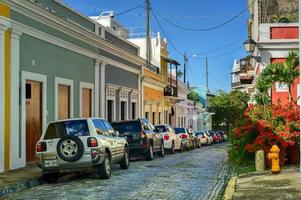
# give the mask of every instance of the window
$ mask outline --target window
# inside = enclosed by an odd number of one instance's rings
[[[103,121],[105,126],[109,133],[109,134],[113,134],[115,132],[113,128],[109,122],[104,120]]]
[[[132,119],[136,119],[136,102],[132,102]]]
[[[104,135],[108,135],[107,128],[105,124],[102,120],[98,119],[93,119],[92,121],[96,129],[98,129],[104,133]]]
[[[26,94],[26,99],[31,99],[31,92],[32,94],[31,88],[31,84],[27,83],[26,84],[26,90],[25,88]]]
[[[163,113],[159,112],[158,117],[158,123],[161,124],[161,114]]]
[[[70,120],[72,121],[67,121],[61,122],[51,123],[48,125],[44,139],[52,139],[59,138],[65,135],[82,136],[89,136],[89,129],[86,120]]]
[[[149,119],[149,112],[145,112],[145,118],[148,119]]]
[[[284,83],[276,82],[276,91],[279,92],[287,92],[288,90],[288,85]]]
[[[121,102],[121,120],[125,120],[126,118],[126,102],[122,101]]]
[[[113,120],[113,100],[108,100],[107,103],[107,120],[110,122],[114,121]]]
[[[154,112],[152,112],[152,123],[155,124],[156,117],[156,113]]]

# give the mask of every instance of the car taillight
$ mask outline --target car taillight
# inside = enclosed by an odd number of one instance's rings
[[[164,135],[164,140],[169,140],[169,135]]]
[[[187,134],[183,134],[179,137],[183,139],[184,139],[188,138]]]
[[[36,146],[36,152],[42,152],[47,151],[47,146],[46,142],[38,142]]]
[[[143,131],[142,132],[141,130],[140,135],[142,139],[147,138],[147,134]]]
[[[98,146],[98,142],[96,138],[92,137],[91,137],[87,139],[87,146],[90,147],[97,147]]]

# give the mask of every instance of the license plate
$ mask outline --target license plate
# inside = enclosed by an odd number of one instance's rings
[[[45,160],[45,166],[48,167],[56,167],[58,165],[57,160]]]

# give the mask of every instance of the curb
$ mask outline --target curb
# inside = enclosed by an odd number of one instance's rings
[[[235,177],[232,177],[228,183],[228,184],[225,191],[224,196],[224,198],[222,199],[227,200],[232,200],[233,194],[234,194],[237,180],[237,179],[236,175]]]
[[[42,180],[41,182],[40,178],[32,178],[30,179],[24,180],[9,184],[2,186],[0,186],[0,199],[5,198],[7,195],[19,192],[23,190],[31,188],[42,184]]]

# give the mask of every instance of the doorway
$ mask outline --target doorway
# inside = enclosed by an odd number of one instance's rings
[[[28,80],[26,82],[25,92],[26,100],[26,162],[31,162],[35,160],[35,146],[41,135],[42,131],[42,83],[40,82]]]

